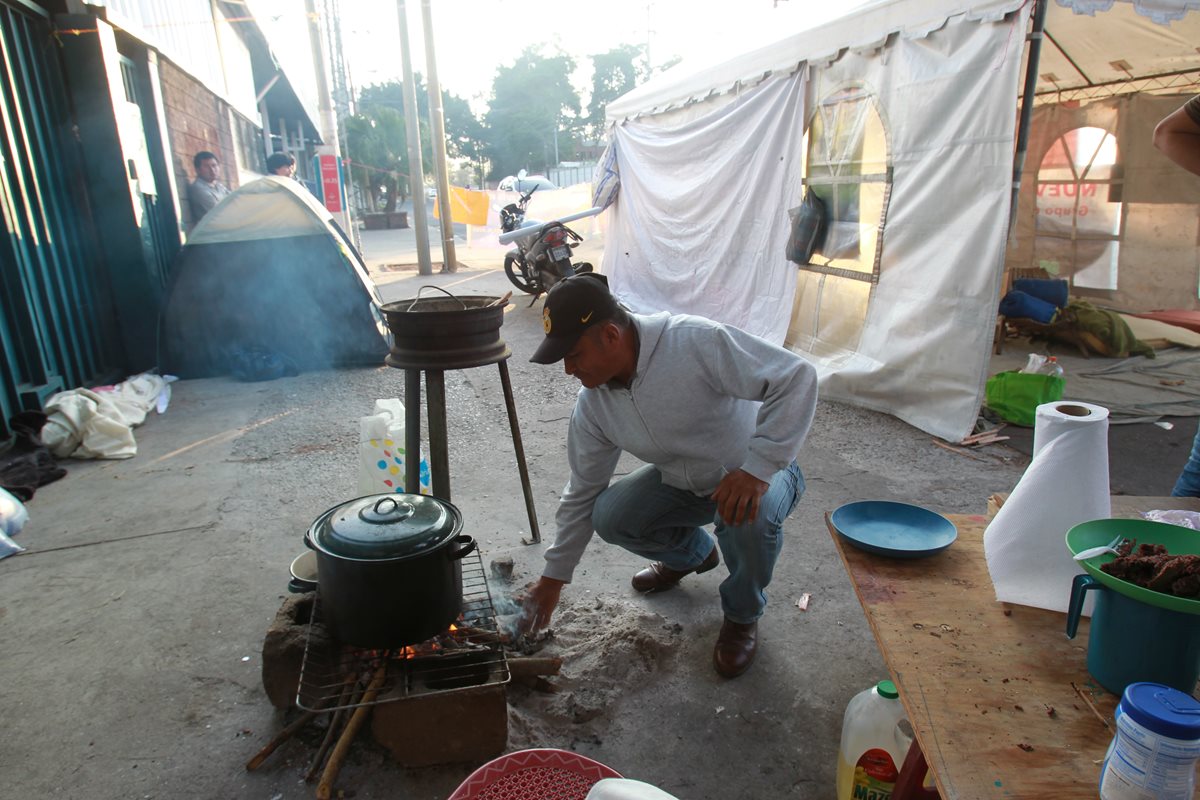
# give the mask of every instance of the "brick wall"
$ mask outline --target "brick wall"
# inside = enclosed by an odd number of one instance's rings
[[[199,151],[206,150],[217,154],[221,167],[221,181],[232,189],[238,187],[235,151],[230,123],[229,106],[201,84],[163,57],[160,63],[160,77],[168,131],[172,165],[180,195],[180,205],[185,229],[190,230],[194,222],[186,192],[187,187],[194,179],[192,157]]]

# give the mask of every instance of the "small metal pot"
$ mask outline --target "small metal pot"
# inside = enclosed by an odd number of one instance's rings
[[[329,509],[316,520],[305,535],[305,543],[316,552],[322,616],[331,634],[343,642],[362,648],[392,649],[422,642],[447,629],[462,613],[461,559],[477,547],[471,536],[460,534],[463,518],[454,505],[429,496],[396,493],[363,497]]]
[[[288,585],[289,592],[296,593],[302,593],[316,590],[318,586],[317,581],[317,566],[316,553],[312,551],[305,551],[292,560],[290,567],[291,578]]]

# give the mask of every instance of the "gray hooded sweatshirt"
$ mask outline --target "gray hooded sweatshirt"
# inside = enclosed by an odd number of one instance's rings
[[[555,542],[546,552],[545,576],[569,582],[593,532],[591,516],[596,497],[609,485],[622,451],[659,468],[664,483],[707,498],[726,474],[741,468],[766,483],[797,456],[811,425],[817,401],[817,375],[814,367],[798,355],[741,330],[699,317],[664,313],[631,316],[640,338],[636,369],[629,388],[614,383],[580,391],[568,428],[569,479],[557,509]]]

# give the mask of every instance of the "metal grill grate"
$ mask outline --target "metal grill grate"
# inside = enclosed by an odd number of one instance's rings
[[[342,644],[329,636],[322,621],[319,591],[315,600],[307,634],[296,702],[303,710],[326,711],[392,702],[411,697],[508,683],[510,675],[480,554],[477,550],[462,559],[463,613],[452,629],[420,644],[393,650],[366,650]],[[361,689],[381,674],[381,682],[373,699],[364,700]]]

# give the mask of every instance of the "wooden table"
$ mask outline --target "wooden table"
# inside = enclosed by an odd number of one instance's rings
[[[943,799],[983,798],[1096,798],[1100,766],[1113,734],[1071,687],[1077,685],[1110,724],[1118,698],[1100,687],[1086,672],[1088,620],[1082,620],[1075,640],[1065,638],[1065,614],[996,601],[983,550],[983,532],[989,519],[981,515],[950,515],[959,535],[952,547],[932,557],[910,560],[885,558],[855,549],[829,528]],[[1200,499],[1113,496],[1113,517],[1134,517],[1142,510],[1177,508],[1200,511]]]

